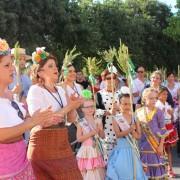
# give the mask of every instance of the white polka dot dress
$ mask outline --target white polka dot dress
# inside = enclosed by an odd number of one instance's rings
[[[116,144],[116,138],[115,133],[113,129],[112,123],[113,117],[112,115],[109,115],[105,117],[104,131],[105,133],[104,146],[104,152],[105,150],[104,158],[106,162],[107,162],[109,154]],[[102,98],[102,102],[105,108],[106,109],[101,111],[108,111],[111,110],[112,106],[113,95],[112,93],[107,91],[104,89],[98,92],[100,93]],[[119,103],[118,98],[121,93],[121,91],[119,90],[115,92],[115,101],[119,106]],[[100,110],[98,108],[96,114],[98,115],[99,113],[102,118],[102,112],[100,114]]]

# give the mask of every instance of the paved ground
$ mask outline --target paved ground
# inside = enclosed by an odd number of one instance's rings
[[[180,180],[180,157],[177,157],[176,148],[174,148],[173,151],[173,156],[174,160],[173,169],[175,172],[177,176],[178,177],[174,178],[172,179]]]

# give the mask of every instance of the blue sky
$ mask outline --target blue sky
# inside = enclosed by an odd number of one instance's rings
[[[160,0],[158,1],[163,2],[170,6],[171,6],[172,10],[172,12],[176,12],[177,11],[174,6],[176,5],[176,0]]]

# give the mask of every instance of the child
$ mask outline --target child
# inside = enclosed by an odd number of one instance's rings
[[[180,96],[179,94],[178,101],[178,106],[175,108],[174,113],[174,121],[176,125],[178,133],[179,140],[177,142],[177,153],[179,158],[180,156]]]
[[[148,88],[143,91],[143,92],[142,96],[143,106],[136,111],[137,117],[140,123],[142,131],[142,135],[140,139],[140,147],[141,159],[143,163],[147,165],[147,171],[146,173],[149,179],[154,179],[163,180],[167,178],[166,171],[165,166],[166,168],[166,165],[164,157],[164,140],[168,133],[167,132],[164,125],[164,119],[163,112],[159,109],[155,107],[155,106],[157,99],[157,95],[158,95],[156,90],[152,88]]]
[[[177,133],[174,127],[172,122],[173,116],[173,110],[169,104],[167,103],[168,89],[166,87],[162,87],[159,92],[158,97],[158,101],[156,103],[156,107],[160,109],[164,112],[165,124],[167,131],[168,129],[169,134],[166,138],[164,143],[166,152],[167,152],[169,165],[168,170],[168,176],[171,177],[175,177],[175,175],[172,169],[172,158],[171,147],[176,144],[176,143],[178,139]]]
[[[104,180],[105,174],[105,164],[102,157],[102,152],[101,154],[102,147],[100,143],[99,136],[104,137],[103,127],[101,122],[97,122],[94,118],[95,109],[95,105],[92,99],[92,95],[91,91],[87,90],[83,90],[82,93],[82,97],[86,98],[85,99],[82,109],[85,118],[77,125],[77,140],[82,143],[82,144],[77,154],[77,158],[78,166],[80,170],[83,177],[83,180]]]
[[[138,122],[134,122],[131,112],[130,95],[128,94],[121,94],[119,100],[121,113],[115,116],[113,122],[113,128],[115,132],[117,139],[117,145],[112,151],[109,157],[107,168],[106,180],[131,180],[135,179],[140,180],[146,180],[147,178],[143,170],[142,164],[139,158],[139,155],[136,144],[134,142],[134,138],[139,138],[140,136],[140,127]]]

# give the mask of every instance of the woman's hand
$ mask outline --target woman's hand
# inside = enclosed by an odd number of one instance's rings
[[[78,97],[74,94],[70,96],[70,100],[69,104],[75,109],[78,109],[76,108],[80,107],[80,105],[82,105],[84,101],[82,97]]]
[[[22,90],[22,89],[21,85],[17,84],[12,90],[12,93],[15,94],[20,94]]]
[[[64,121],[64,116],[61,114],[54,114],[53,116],[53,120],[54,124],[56,124],[60,123]]]
[[[32,127],[37,126],[35,125],[40,125],[44,127],[45,126],[54,124],[53,123],[53,117],[54,113],[52,112],[51,108],[49,108],[45,110],[37,110],[32,116],[32,117],[27,119],[28,122],[31,123]]]

